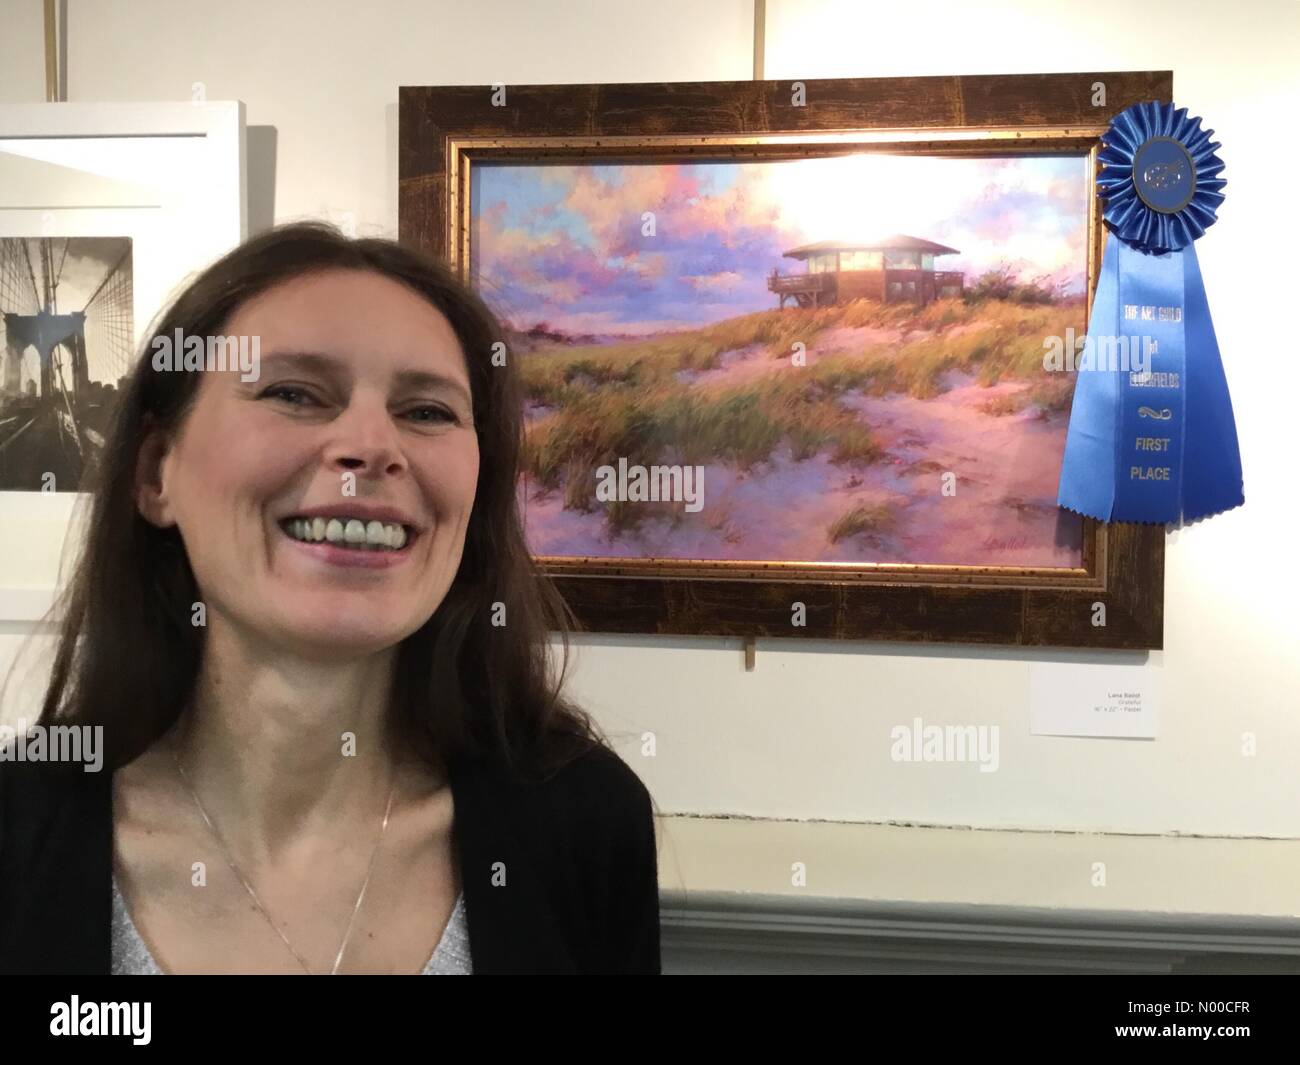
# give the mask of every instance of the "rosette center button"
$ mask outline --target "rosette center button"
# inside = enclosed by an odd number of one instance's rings
[[[1166,214],[1174,213],[1186,207],[1195,193],[1195,166],[1190,154],[1180,141],[1169,137],[1154,137],[1144,142],[1135,153],[1133,164],[1134,185],[1141,200],[1152,210]]]

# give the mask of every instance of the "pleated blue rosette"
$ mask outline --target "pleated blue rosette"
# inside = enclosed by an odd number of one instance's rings
[[[1109,231],[1083,349],[1077,356],[1077,378],[1058,495],[1059,506],[1103,521],[1161,523],[1197,520],[1244,503],[1241,462],[1232,406],[1193,242],[1215,221],[1224,185],[1217,143],[1185,109],[1154,101],[1133,105],[1117,115],[1104,135],[1098,189],[1105,202],[1103,218]]]

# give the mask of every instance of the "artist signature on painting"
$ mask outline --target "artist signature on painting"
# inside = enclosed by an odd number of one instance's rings
[[[982,542],[983,550],[998,551],[1026,549],[1029,545],[1026,537],[1015,537],[1004,539],[989,536]]]

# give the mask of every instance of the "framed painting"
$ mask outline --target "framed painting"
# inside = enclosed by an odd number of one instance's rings
[[[1113,115],[1137,101],[1171,98],[1169,71],[1052,75],[604,85],[407,87],[400,90],[399,237],[447,261],[496,311],[526,391],[525,468],[518,486],[530,548],[588,631],[876,639],[1077,647],[1158,648],[1162,641],[1163,527],[1097,523],[1056,506],[1075,372],[1105,236],[1095,189],[1099,140]]]
[[[240,242],[246,234],[244,105],[233,101],[177,103],[50,103],[0,105],[0,505],[7,520],[0,532],[0,621],[33,622],[46,618],[62,582],[68,539],[90,498],[79,490],[97,463],[125,376],[129,373],[150,320],[191,274]]]

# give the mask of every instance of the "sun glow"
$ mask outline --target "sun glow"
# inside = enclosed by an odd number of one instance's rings
[[[930,239],[936,220],[945,218],[968,188],[961,191],[943,166],[948,160],[866,153],[849,156],[776,162],[763,169],[769,197],[778,206],[784,226],[803,234],[807,242],[864,240],[899,232]]]

